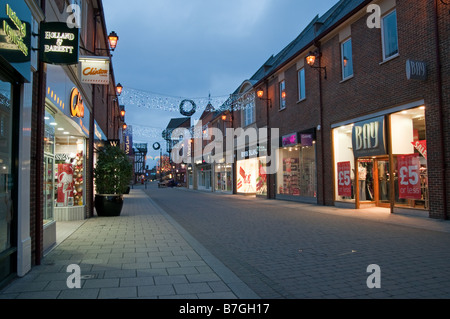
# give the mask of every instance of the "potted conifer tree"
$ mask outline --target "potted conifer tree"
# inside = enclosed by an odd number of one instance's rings
[[[123,205],[124,194],[129,186],[133,171],[131,162],[130,162],[126,153],[118,147],[106,145],[97,150],[97,160],[94,172],[94,181],[96,189],[95,200],[95,208],[98,216],[119,216],[121,213]]]

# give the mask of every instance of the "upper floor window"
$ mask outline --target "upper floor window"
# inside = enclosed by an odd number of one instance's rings
[[[285,82],[284,80],[279,83],[279,88],[280,100],[279,109],[282,110],[286,108],[286,93]]]
[[[383,17],[382,22],[382,31],[383,53],[383,59],[385,60],[391,58],[399,53],[398,44],[397,18],[396,11],[395,10]]]
[[[306,98],[306,93],[305,74],[305,69],[303,68],[298,71],[298,89],[299,101],[300,101]]]
[[[341,57],[342,71],[342,75],[343,79],[350,78],[353,74],[353,68],[352,47],[352,43],[351,39],[347,40],[341,44]]]
[[[246,105],[244,109],[244,120],[245,126],[247,126],[255,122],[255,104],[252,102]]]

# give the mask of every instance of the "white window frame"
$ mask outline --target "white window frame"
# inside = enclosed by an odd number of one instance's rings
[[[244,109],[244,120],[245,126],[247,126],[253,124],[255,121],[255,103],[253,102],[251,102],[247,104]]]
[[[353,47],[352,38],[350,37],[342,42],[341,45],[341,63],[342,75],[342,79],[345,80],[350,78],[353,77],[354,73],[353,62]],[[344,45],[349,42],[350,40],[351,49],[351,53],[350,60],[352,67],[352,73],[346,76],[345,74],[344,57]]]
[[[398,32],[398,24],[397,13],[396,9],[393,10],[387,13],[382,17],[381,26],[382,49],[383,62],[384,61],[386,61],[396,57],[399,55],[399,51]],[[397,52],[394,54],[388,57],[386,55],[385,30],[385,24],[384,22],[387,17],[391,15],[391,14],[395,14],[396,30],[397,39],[396,37],[397,48]]]
[[[298,100],[301,101],[306,99],[306,74],[304,66],[303,68],[299,69],[298,72]],[[303,74],[303,82],[302,79],[301,74]]]

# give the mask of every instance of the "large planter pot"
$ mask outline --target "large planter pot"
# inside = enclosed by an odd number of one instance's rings
[[[123,204],[123,195],[96,194],[95,197],[95,208],[98,216],[101,217],[120,216],[122,210]]]

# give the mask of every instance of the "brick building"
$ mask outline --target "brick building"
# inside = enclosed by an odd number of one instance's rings
[[[121,132],[122,120],[119,113],[115,81],[102,2],[101,0],[81,0],[69,2],[62,0],[17,0],[1,2],[0,15],[4,22],[6,36],[0,36],[1,47],[9,50],[0,50],[0,65],[2,92],[0,98],[1,104],[2,137],[1,150],[2,174],[8,182],[2,186],[0,193],[6,204],[6,211],[0,215],[0,285],[7,283],[14,275],[23,276],[35,265],[39,265],[44,255],[55,245],[57,236],[56,223],[61,220],[81,220],[93,216],[93,168],[95,164],[94,144],[109,139],[119,139]],[[103,79],[92,77],[93,73],[80,71],[91,68],[81,62],[101,63],[97,69],[107,74]],[[77,5],[76,10],[70,10],[69,5]],[[81,13],[70,19],[74,12]]]
[[[301,34],[275,56],[270,57],[247,83],[245,90],[261,91],[261,98],[255,97],[255,112],[253,125],[257,127],[267,126],[280,129],[279,168],[277,174],[269,177],[267,197],[293,200],[345,207],[359,208],[380,206],[390,208],[392,212],[400,212],[424,215],[434,218],[447,218],[449,175],[447,164],[449,160],[449,64],[448,59],[449,5],[440,0],[428,1],[383,0],[379,1],[341,0],[322,16],[314,18]],[[245,126],[239,111],[235,111],[234,127]]]

